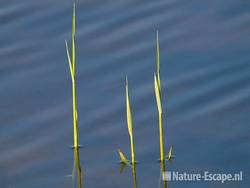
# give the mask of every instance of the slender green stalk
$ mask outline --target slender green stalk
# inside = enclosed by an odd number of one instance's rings
[[[159,139],[160,143],[160,159],[161,161],[165,160],[164,144],[163,134],[162,119],[162,114],[159,114],[159,129],[160,141]]]
[[[65,41],[67,55],[69,66],[71,76],[72,84],[72,110],[73,120],[74,138],[74,143],[73,147],[76,148],[78,148],[78,136],[77,117],[77,111],[76,92],[76,66],[75,68],[76,63],[75,46],[75,36],[76,30],[75,25],[75,3],[73,7],[72,26],[72,51],[71,56],[70,58],[68,43],[67,45],[67,41]]]
[[[133,130],[132,115],[131,111],[129,95],[128,86],[128,80],[126,76],[126,82],[125,86],[126,94],[126,114],[127,120],[128,132],[130,137],[131,157],[131,163],[132,165],[135,164],[134,146],[133,134]],[[129,164],[129,160],[127,160],[127,159],[123,153],[120,149],[118,149],[118,153],[120,158],[120,162],[123,164]]]
[[[159,41],[158,32],[157,30],[157,35],[156,52],[156,65],[157,67],[156,74],[154,74],[154,80],[155,92],[157,104],[158,112],[159,131],[159,135],[160,151],[160,161],[161,161],[165,160],[164,147],[163,129],[162,122],[162,112],[161,95],[161,89],[160,72],[160,52]]]
[[[131,153],[131,163],[133,164],[135,163],[134,150],[133,134],[132,119],[132,117],[130,105],[129,95],[128,86],[128,81],[126,76],[126,108],[127,120],[128,130],[130,137]]]

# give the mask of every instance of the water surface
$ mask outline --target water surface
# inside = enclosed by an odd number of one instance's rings
[[[153,87],[153,75],[155,68],[155,48],[156,30],[159,30],[161,50],[161,68],[166,148],[173,144],[175,157],[173,163],[166,163],[167,170],[194,172],[201,172],[208,170],[214,172],[244,172],[244,181],[231,183],[183,182],[167,182],[169,188],[192,187],[236,187],[244,188],[249,185],[250,153],[250,126],[250,53],[250,1],[244,0],[199,1],[169,0],[141,1],[123,0],[111,1],[79,0],[77,4],[77,62],[78,108],[80,144],[84,145],[79,157],[82,169],[83,187],[122,188],[133,187],[133,179],[131,168],[126,167],[123,173],[119,174],[120,167],[116,148],[120,148],[129,156],[129,141],[125,117],[125,76],[128,75],[132,110],[134,119],[134,130],[136,159],[140,162],[136,167],[137,187],[149,188],[162,187],[159,183],[161,166],[157,161],[159,154],[157,119],[157,111]],[[71,84],[64,44],[65,39],[70,40],[71,28],[72,1],[61,0],[53,1],[35,1],[1,0],[0,5],[0,122],[0,185],[4,188],[29,188],[72,187],[71,175],[74,164],[74,151],[69,148],[73,141],[71,109]]]

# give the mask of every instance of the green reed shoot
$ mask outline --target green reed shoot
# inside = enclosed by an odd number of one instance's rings
[[[128,80],[126,76],[126,108],[127,120],[128,130],[130,138],[131,152],[131,163],[133,164],[135,163],[134,150],[133,132],[133,128],[132,117],[130,105],[129,93],[128,86]]]
[[[76,93],[76,53],[75,46],[76,30],[75,7],[75,3],[73,7],[72,26],[72,45],[71,56],[70,54],[68,44],[66,40],[65,41],[67,55],[69,66],[72,83],[72,108],[73,120],[74,138],[74,143],[73,147],[76,148],[78,148],[78,133],[77,116],[77,112]]]
[[[156,65],[157,67],[156,72],[154,75],[154,81],[155,93],[157,104],[158,112],[159,130],[160,154],[160,161],[161,161],[165,160],[164,149],[164,140],[163,135],[162,118],[162,111],[161,94],[161,89],[160,72],[160,52],[159,41],[158,30],[157,32],[156,50]]]
[[[130,105],[129,93],[128,86],[128,80],[126,76],[126,82],[125,86],[126,94],[126,113],[127,121],[128,131],[130,138],[131,154],[131,164],[135,164],[136,162],[135,163],[134,147],[133,134],[133,130],[132,115]],[[123,153],[119,148],[118,150],[118,155],[119,153],[121,163],[125,164],[129,164],[127,163],[129,162]]]

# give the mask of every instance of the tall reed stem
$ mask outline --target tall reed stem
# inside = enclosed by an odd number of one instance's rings
[[[135,163],[134,148],[133,133],[132,117],[130,105],[129,93],[128,88],[128,81],[126,76],[126,106],[127,120],[128,130],[130,137],[131,153],[131,163],[133,164]]]
[[[161,93],[161,88],[160,71],[160,52],[159,41],[158,30],[157,33],[156,50],[156,74],[154,74],[154,80],[155,92],[157,104],[158,112],[158,118],[159,130],[159,134],[160,152],[160,161],[164,161],[165,160],[164,143],[163,133],[162,118],[162,110]]]
[[[75,3],[73,6],[72,26],[72,47],[71,56],[70,58],[68,43],[67,45],[67,41],[65,41],[67,55],[69,66],[71,76],[72,84],[72,109],[73,123],[74,139],[74,143],[73,147],[76,148],[78,148],[78,134],[77,115],[77,110],[76,91],[76,58],[75,36],[76,32],[75,15]]]

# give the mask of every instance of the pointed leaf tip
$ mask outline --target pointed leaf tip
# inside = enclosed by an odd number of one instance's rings
[[[75,7],[75,2],[73,5],[73,9],[72,22],[72,34],[75,35],[75,20],[76,16],[74,15],[76,14],[75,11],[76,13],[75,9],[76,5]]]
[[[71,61],[69,51],[68,45],[66,39],[65,42],[66,50],[68,62],[70,71],[72,81],[74,81],[74,75]]]
[[[173,146],[171,146],[168,153],[168,160],[171,160],[173,156],[172,154],[173,152]]]
[[[128,88],[128,83],[126,83],[126,106],[127,120],[128,130],[131,138],[133,134],[132,133],[132,117],[130,105],[129,93]]]
[[[126,74],[125,81],[125,85],[128,86],[128,78]]]
[[[127,164],[128,162],[127,158],[125,156],[121,150],[120,149],[116,149],[118,150],[118,152],[121,162]]]

